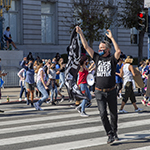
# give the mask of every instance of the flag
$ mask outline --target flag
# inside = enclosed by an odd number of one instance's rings
[[[76,29],[75,27],[71,35],[71,37],[70,44],[67,49],[68,53],[68,61],[66,65],[65,74],[65,85],[66,85],[69,97],[69,98],[79,100],[85,99],[88,100],[90,99],[85,95],[83,95],[81,91],[77,85],[77,80],[78,72],[80,68],[79,62],[81,57],[81,53],[79,39],[78,35],[76,31]]]

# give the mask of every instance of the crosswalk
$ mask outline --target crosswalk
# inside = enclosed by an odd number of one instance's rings
[[[86,149],[94,147],[97,147],[97,149],[101,149],[101,145],[102,146],[106,145],[107,137],[105,134],[104,129],[100,120],[99,113],[96,106],[95,102],[91,107],[86,109],[86,111],[90,116],[85,118],[81,117],[74,108],[69,107],[69,105],[63,105],[55,106],[43,105],[44,111],[37,111],[33,108],[22,108],[16,109],[6,110],[4,114],[0,116],[0,150],[8,150],[6,149],[16,150],[20,149],[27,150],[65,150],[82,149]],[[118,114],[119,121],[118,122],[119,135],[120,141],[114,143],[123,143],[129,141],[146,138],[150,139],[150,127],[149,129],[150,122],[149,113],[144,112],[142,113],[136,113]],[[137,148],[133,146],[132,150],[143,150],[150,149],[150,146],[145,146]],[[17,115],[8,115],[11,114],[16,114],[18,111]]]

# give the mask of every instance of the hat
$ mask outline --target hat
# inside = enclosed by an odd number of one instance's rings
[[[127,56],[126,60],[125,58],[125,63],[132,63],[133,61],[133,57],[131,56]]]

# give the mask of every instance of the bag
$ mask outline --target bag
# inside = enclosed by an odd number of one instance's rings
[[[55,87],[55,80],[51,80],[51,85],[54,90]]]
[[[49,86],[51,81],[51,79],[49,78],[46,83],[46,86]]]

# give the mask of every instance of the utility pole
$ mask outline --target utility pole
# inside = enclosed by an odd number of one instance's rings
[[[3,2],[4,1],[0,0],[0,44],[1,42],[0,49],[4,48],[3,47],[2,42],[1,41],[3,33]]]
[[[150,7],[148,7],[148,60],[150,57]]]
[[[148,13],[147,20],[148,20],[147,22],[147,26],[148,40],[148,60],[150,57],[150,1],[148,0],[144,0],[144,8],[147,8],[148,9]]]

